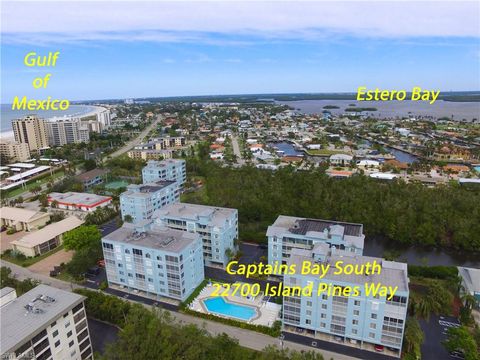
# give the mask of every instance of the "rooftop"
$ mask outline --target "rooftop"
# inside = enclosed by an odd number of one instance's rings
[[[200,217],[206,217],[213,226],[223,226],[230,217],[238,211],[235,209],[202,205],[183,203],[175,203],[173,204],[169,204],[155,212],[155,217],[160,219],[166,217],[170,218],[185,219],[196,221],[198,221]]]
[[[46,327],[57,318],[73,307],[83,301],[84,297],[79,295],[42,284],[38,286],[4,306],[0,309],[1,313],[1,326],[0,349],[3,354],[13,351],[17,345],[34,336],[38,332]]]
[[[331,266],[322,281],[328,280],[349,283],[358,284],[362,286],[366,283],[380,283],[386,286],[398,286],[398,291],[408,291],[408,277],[407,264],[385,260],[381,258],[358,255],[347,251],[336,249],[329,249],[321,244],[312,250],[293,249],[291,256],[287,261],[287,265],[296,264],[296,275],[300,275],[303,263],[307,261],[313,264],[330,264]],[[359,265],[370,263],[371,265],[375,260],[381,267],[381,272],[368,275],[358,275],[354,273],[348,275],[343,273],[339,274],[333,274],[338,270],[334,267],[337,261],[343,261],[342,268],[348,264]],[[326,255],[324,261],[316,260],[313,255],[317,253]],[[317,278],[319,275],[310,275]]]
[[[61,193],[53,192],[48,195],[49,200],[64,204],[74,205],[95,206],[110,200],[113,198],[105,196],[89,193],[83,193],[71,192]]]
[[[134,184],[128,185],[126,192],[122,193],[122,196],[149,196],[149,194],[159,191],[171,185],[176,183],[175,181],[161,180],[162,181],[157,181],[153,183],[141,184]]]
[[[146,167],[144,168],[155,167],[165,167],[171,165],[178,165],[183,163],[184,165],[185,161],[186,160],[178,159],[167,159],[159,161],[155,160],[152,160],[148,161]]]
[[[7,219],[20,222],[28,222],[44,217],[49,217],[48,213],[39,212],[15,207],[2,207],[0,210],[0,217],[3,219]]]
[[[86,172],[79,175],[77,175],[77,178],[82,181],[88,181],[93,179],[99,176],[102,176],[108,173],[108,170],[96,168],[96,169],[91,170]]]
[[[19,246],[28,247],[33,247],[37,245],[41,244],[58,236],[66,232],[74,229],[83,224],[85,222],[75,216],[71,216],[58,222],[53,223],[39,230],[31,232],[26,235],[18,240],[12,241],[11,243]]]
[[[124,243],[133,246],[137,245],[147,248],[151,248],[174,253],[178,253],[186,247],[200,239],[198,234],[168,228],[152,224],[146,228],[140,229],[133,224],[125,223],[122,227],[104,237],[103,240]]]

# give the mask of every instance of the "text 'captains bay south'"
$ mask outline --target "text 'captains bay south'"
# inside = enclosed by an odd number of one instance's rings
[[[35,99],[29,99],[25,96],[19,98],[19,96],[15,96],[12,103],[12,110],[28,110],[32,111],[45,110],[66,110],[69,108],[70,104],[69,100],[63,99],[54,99],[50,96],[43,100]],[[47,67],[55,67],[60,54],[58,50],[57,52],[49,52],[48,55],[39,55],[35,52],[29,52],[24,59],[24,65],[28,67],[36,67],[40,68]],[[37,77],[33,79],[32,84],[33,88],[38,89],[46,89],[52,76],[50,72],[42,76]]]

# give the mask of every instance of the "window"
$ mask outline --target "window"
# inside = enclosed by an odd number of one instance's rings
[[[68,316],[69,313],[68,312],[63,315],[64,318]]]
[[[103,248],[109,249],[113,250],[113,244],[105,243],[103,243]]]
[[[306,313],[307,316],[311,316],[312,312],[311,310],[307,310]]]
[[[305,322],[307,325],[311,324],[311,320],[310,319],[306,319]]]
[[[375,338],[375,333],[371,332],[369,334],[370,339],[371,338]]]
[[[74,344],[74,340],[73,340],[69,342],[69,347],[72,347]]]
[[[72,331],[70,331],[67,333],[67,337],[70,337],[72,335]]]
[[[150,259],[151,257],[151,256],[148,252],[146,255],[146,258]]]
[[[157,268],[162,269],[163,269],[163,267],[160,263],[159,265],[158,263]]]
[[[158,256],[156,257],[158,261],[161,261],[162,260],[161,256]]]
[[[134,255],[142,256],[143,253],[142,250],[138,249],[132,249]]]
[[[56,321],[55,321],[49,326],[54,327],[56,325]]]
[[[54,337],[58,336],[59,333],[58,330],[55,330],[52,334],[53,338]]]
[[[329,297],[325,294],[323,294],[322,297],[323,300],[327,300],[328,298]]]
[[[69,327],[70,326],[70,322],[69,321],[65,323],[65,328]]]
[[[322,304],[321,307],[323,309],[327,309],[327,304]]]
[[[352,324],[354,325],[358,325],[358,320],[352,320]]]
[[[60,340],[57,340],[54,345],[56,349],[60,344]]]
[[[376,329],[376,324],[374,323],[370,323],[370,328],[372,329]]]
[[[353,329],[351,330],[352,334],[356,334],[355,335],[359,332],[358,331],[357,329]]]
[[[323,314],[322,312],[321,317],[322,318],[326,318],[326,314]]]
[[[311,301],[307,301],[307,306],[310,307],[312,306],[312,302]]]
[[[354,310],[353,313],[353,315],[358,316],[359,314],[359,310]]]
[[[377,314],[373,313],[371,315],[372,320],[373,319],[377,319]]]
[[[360,306],[360,301],[359,300],[355,300],[354,303],[355,306]]]
[[[130,250],[129,249],[125,249],[125,254],[130,254]]]
[[[320,324],[321,327],[325,328],[326,327],[326,323],[322,322]]]

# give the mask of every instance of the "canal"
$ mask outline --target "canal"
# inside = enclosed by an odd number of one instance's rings
[[[406,262],[413,265],[424,265],[435,266],[439,265],[450,266],[463,266],[467,267],[480,268],[480,255],[463,252],[441,250],[433,248],[424,248],[412,246],[400,246],[387,239],[379,237],[366,237],[364,247],[364,255],[378,257],[382,257],[387,253],[394,254],[396,261]]]
[[[284,141],[282,142],[276,142],[268,143],[267,145],[277,150],[282,151],[283,151],[285,157],[286,156],[304,156],[304,155],[303,151],[296,150],[292,144],[288,142]]]

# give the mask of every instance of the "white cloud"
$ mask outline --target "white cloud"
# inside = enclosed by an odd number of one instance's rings
[[[480,5],[479,1],[463,2],[357,2],[277,2],[85,2],[24,2],[2,1],[2,33],[5,42],[41,43],[79,41],[142,41],[165,42],[197,42],[222,45],[229,44],[249,44],[249,38],[269,40],[316,40],[346,35],[386,38],[439,37],[480,37]]]

